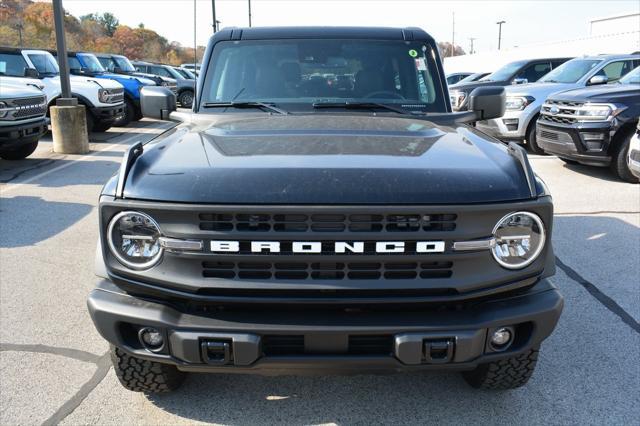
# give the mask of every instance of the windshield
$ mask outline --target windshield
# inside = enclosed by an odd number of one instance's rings
[[[431,46],[418,41],[344,40],[305,40],[265,40],[227,41],[216,44],[210,63],[211,71],[207,72],[203,93],[204,102],[256,101],[310,106],[315,103],[330,102],[373,102],[398,104],[417,111],[447,111]]]
[[[17,77],[23,77],[25,74],[25,70],[28,66],[21,54],[17,53],[0,53],[0,75],[12,76]]]
[[[57,62],[51,54],[47,53],[32,53],[27,55],[29,59],[33,64],[39,73],[43,75],[57,75],[59,72],[59,70]]]
[[[129,60],[129,59],[123,56],[115,56],[113,57],[116,63],[117,67],[119,67],[122,71],[127,72],[134,72],[136,71],[134,67]]]
[[[458,83],[464,83],[476,81],[487,75],[489,73],[476,73],[472,74],[459,81]]]
[[[631,71],[626,75],[619,80],[618,82],[621,84],[631,84],[640,85],[640,67],[637,67]]]
[[[81,58],[84,65],[87,68],[92,72],[97,73],[105,72],[104,68],[98,60],[96,56],[92,54],[77,54]]]
[[[525,61],[515,61],[507,64],[490,74],[479,80],[482,81],[506,81],[510,80],[513,75],[527,62]]]
[[[538,82],[564,83],[575,83],[594,68],[598,64],[603,60],[598,59],[573,59],[561,65],[545,75]]]

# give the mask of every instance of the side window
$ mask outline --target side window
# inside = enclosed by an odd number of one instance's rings
[[[618,61],[612,62],[606,65],[600,70],[598,71],[596,75],[605,76],[607,77],[609,82],[614,82],[616,81],[633,69],[633,60],[626,60],[624,61]]]
[[[79,71],[81,70],[82,66],[80,62],[77,57],[74,57],[70,56],[66,59],[68,60],[68,65],[70,70]]]
[[[551,64],[548,62],[541,62],[537,63],[534,63],[525,67],[522,71],[517,74],[515,78],[522,78],[527,79],[527,81],[531,83],[536,81],[551,70]]]
[[[554,69],[563,64],[567,60],[553,60],[555,61],[551,61],[552,69]]]
[[[136,71],[145,73],[146,71],[146,66],[140,65],[138,65],[134,64],[134,69],[135,67]]]
[[[165,77],[171,77],[171,76],[167,70],[162,67],[154,66],[153,67],[149,67],[151,71],[152,74],[154,74]]]

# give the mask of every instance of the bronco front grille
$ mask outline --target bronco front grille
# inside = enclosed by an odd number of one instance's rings
[[[14,99],[4,101],[7,105],[6,109],[9,111],[7,115],[4,119],[23,119],[42,116],[46,113],[47,106],[46,99],[43,95],[38,97]]]
[[[206,261],[202,264],[202,277],[209,278],[247,280],[367,280],[390,279],[426,279],[447,278],[451,277],[453,263],[448,261],[410,262],[314,262],[311,263],[287,261],[279,262],[244,262]]]
[[[339,214],[275,214],[257,213],[241,214],[219,213],[201,213],[199,217],[201,230],[210,231],[293,232],[388,232],[453,231],[456,227],[456,214],[353,214],[349,215]]]
[[[124,89],[122,88],[116,88],[114,89],[107,89],[108,96],[107,103],[118,103],[123,101],[124,99]]]

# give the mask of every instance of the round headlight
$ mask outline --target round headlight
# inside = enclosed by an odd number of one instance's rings
[[[538,215],[528,212],[514,212],[505,216],[498,222],[493,231],[495,240],[495,244],[492,249],[492,254],[496,261],[502,266],[509,269],[520,269],[532,263],[540,254],[544,246],[546,237],[543,223]]]
[[[129,268],[138,270],[147,269],[155,265],[160,259],[162,255],[162,248],[159,240],[161,233],[159,226],[151,217],[143,213],[132,211],[125,211],[119,213],[113,217],[108,227],[107,234],[108,245],[111,251],[118,261]]]
[[[0,118],[4,118],[8,113],[9,109],[7,108],[7,104],[4,102],[0,102]]]
[[[104,89],[99,89],[98,94],[99,101],[102,103],[107,103],[109,96],[108,92]]]

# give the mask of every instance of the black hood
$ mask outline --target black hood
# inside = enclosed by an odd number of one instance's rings
[[[478,87],[493,86],[507,86],[511,84],[509,81],[474,81],[476,82],[471,82],[459,84],[455,84],[448,87],[450,92],[455,90],[467,92],[467,93]]]
[[[192,114],[194,122],[183,124],[147,144],[128,175],[124,191],[124,198],[194,203],[229,204],[458,204],[522,200],[530,198],[526,177],[518,161],[508,153],[505,145],[463,125],[457,128],[438,126],[425,120],[392,116],[320,113],[292,115],[272,115],[265,113],[231,113],[220,115]]]
[[[640,96],[640,86],[632,84],[608,84],[606,85],[592,86],[584,88],[570,90],[553,95],[549,99],[556,100],[579,102],[619,103],[628,104],[637,103]]]

